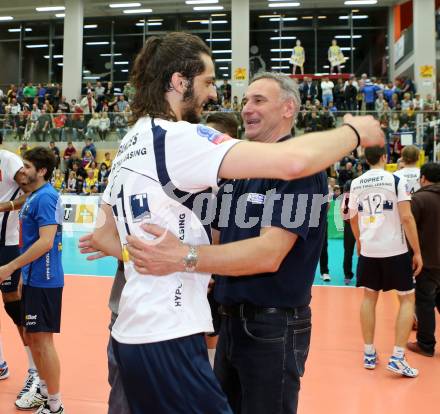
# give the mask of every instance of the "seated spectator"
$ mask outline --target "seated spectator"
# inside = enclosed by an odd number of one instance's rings
[[[70,170],[69,175],[67,182],[66,191],[68,193],[77,193],[77,184],[76,175],[75,171]]]
[[[118,134],[121,140],[124,137],[127,131],[127,122],[123,113],[120,113],[118,106],[115,106],[115,110],[113,116],[113,126],[115,130]]]
[[[75,156],[77,152],[74,146],[73,145],[72,141],[67,142],[67,146],[64,151],[63,156],[64,165],[63,166],[64,169],[72,167],[69,164],[70,159]]]
[[[85,153],[84,157],[82,158],[82,162],[81,164],[83,168],[87,169],[91,163],[93,160],[94,162],[94,158],[91,151],[89,150],[88,149]]]
[[[76,133],[76,139],[83,139],[85,138],[86,130],[86,123],[85,118],[83,114],[80,114],[78,119],[73,122],[73,128],[74,136]]]
[[[319,122],[322,130],[326,130],[330,129],[334,127],[334,118],[333,113],[329,112],[329,108],[324,107],[322,112],[319,117]]]
[[[97,178],[95,178],[93,170],[89,168],[89,169],[85,170],[87,171],[87,176],[85,180],[84,179],[83,189],[83,193],[89,196],[92,192],[92,187],[97,187],[98,183]]]
[[[93,94],[91,91],[87,93],[87,95],[81,100],[80,105],[81,109],[82,109],[84,114],[92,114],[95,110],[96,106],[96,102],[94,98],[93,99]]]
[[[66,97],[64,96],[62,96],[60,101],[58,105],[58,109],[65,113],[70,113],[70,105],[67,101]]]
[[[26,118],[24,112],[20,112],[20,113],[15,125],[15,129],[16,131],[17,137],[20,141],[22,140],[25,133],[28,121],[27,116]]]
[[[58,147],[56,146],[54,141],[50,141],[49,146],[49,148],[52,152],[55,158],[56,162],[56,168],[59,168],[60,164],[60,159],[61,159],[60,155],[60,151]]]
[[[117,105],[119,112],[124,112],[127,106],[128,106],[128,102],[125,99],[124,95],[120,95],[117,100]]]
[[[65,178],[66,177],[67,177],[66,182],[72,171],[75,173],[76,177],[76,193],[78,194],[82,192],[84,181],[87,176],[87,174],[85,170],[82,166],[81,164],[81,160],[77,159],[72,161],[72,165],[71,168],[66,170]]]
[[[48,99],[47,98],[44,102],[43,106],[42,106],[46,111],[48,113],[54,113],[54,109],[52,105]]]
[[[399,130],[400,126],[400,122],[398,113],[393,113],[391,119],[389,123],[389,128],[390,128],[392,132],[396,133]]]
[[[54,137],[60,141],[63,140],[64,136],[64,126],[67,118],[66,114],[61,111],[61,109],[57,110],[57,115],[53,118],[53,122],[52,137]]]
[[[104,163],[107,165],[107,169],[110,170],[112,165],[111,155],[110,152],[107,152],[104,154],[105,158],[103,162]]]
[[[338,183],[340,188],[344,188],[345,183],[350,180],[354,179],[353,166],[352,162],[346,162],[344,168],[339,171],[338,179]]]
[[[98,179],[98,188],[100,193],[102,193],[104,191],[105,187],[105,179],[108,178],[110,172],[106,164],[103,161],[100,166],[97,179]]]
[[[306,117],[306,123],[305,132],[314,132],[320,130],[321,127],[319,122],[318,115],[316,110],[314,110],[309,114],[311,115]]]
[[[64,188],[64,178],[62,173],[61,170],[57,169],[54,172],[53,181],[52,179],[52,184],[56,191],[61,192]]]
[[[87,169],[89,169],[93,170],[94,174],[94,176],[96,179],[100,179],[98,178],[100,170],[98,167],[98,165],[96,161],[97,160],[94,160],[90,162],[88,166],[84,167]]]
[[[86,138],[85,142],[85,146],[83,148],[81,152],[81,155],[82,159],[85,155],[85,153],[87,150],[91,151],[93,158],[96,158],[96,148],[91,139],[90,138]]]
[[[99,115],[96,111],[95,113],[93,113],[92,117],[89,121],[87,125],[87,132],[88,136],[96,136],[98,131],[100,119],[99,120]]]
[[[405,93],[402,101],[401,102],[401,109],[403,110],[407,110],[410,106],[412,104],[411,95],[410,93]]]
[[[375,110],[379,118],[382,116],[384,108],[385,102],[384,98],[382,94],[378,94],[378,96],[375,101]]]
[[[100,137],[100,139],[104,141],[108,132],[110,128],[110,120],[108,117],[108,113],[106,112],[102,112],[99,120],[98,133]]]

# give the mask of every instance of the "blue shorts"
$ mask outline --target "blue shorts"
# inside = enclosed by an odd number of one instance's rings
[[[13,246],[4,246],[0,247],[0,266],[5,265],[12,261],[20,255],[20,250],[18,245]],[[18,286],[20,281],[21,269],[17,269],[11,276],[11,277],[3,281],[0,285],[0,291],[3,293],[9,293],[17,291]]]
[[[28,333],[37,333],[41,332],[56,333],[60,332],[62,297],[63,288],[42,288],[23,285],[22,296],[22,325]]]
[[[132,414],[232,414],[226,398],[213,372],[209,362],[204,336],[199,334],[155,343],[132,345],[119,343],[113,339],[113,349],[119,368],[126,395]]]

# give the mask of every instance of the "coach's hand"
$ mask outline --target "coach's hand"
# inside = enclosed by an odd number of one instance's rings
[[[0,267],[0,283],[9,278],[15,270],[10,264],[6,264],[6,265]]]
[[[89,254],[91,255],[87,257],[87,260],[91,261],[106,257],[106,255],[97,249],[93,244],[92,232],[88,234],[84,236],[83,236],[79,239],[79,243],[78,245],[81,254]]]
[[[127,249],[136,271],[141,274],[150,275],[165,275],[180,271],[184,271],[184,264],[183,259],[188,253],[189,247],[181,243],[178,238],[169,231],[153,224],[143,224],[141,227],[144,231],[156,237],[154,240],[143,240],[135,236],[127,236],[127,240],[128,244]]]
[[[413,271],[414,271],[413,275],[416,277],[419,275],[423,267],[423,262],[421,254],[414,254],[413,257],[412,262]]]
[[[385,143],[384,134],[381,128],[379,121],[370,115],[366,116],[354,116],[350,114],[346,114],[343,119],[344,123],[349,124],[354,127],[360,136],[360,142],[362,147],[367,147],[378,146],[383,147]]]

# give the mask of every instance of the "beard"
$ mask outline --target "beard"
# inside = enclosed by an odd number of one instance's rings
[[[194,94],[193,87],[193,81],[191,81],[188,86],[188,87],[183,96],[182,120],[186,121],[190,123],[199,123],[201,119],[200,114],[197,110],[199,106],[197,99]]]

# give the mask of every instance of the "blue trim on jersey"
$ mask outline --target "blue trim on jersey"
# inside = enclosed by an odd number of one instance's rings
[[[392,174],[394,178],[395,184],[395,188],[396,196],[398,196],[398,185],[400,181],[400,177],[399,177],[394,174]]]
[[[180,190],[173,184],[167,170],[166,162],[165,141],[167,131],[154,123],[154,119],[151,119],[153,138],[154,150],[156,161],[156,168],[160,184],[167,189],[171,189],[172,195],[166,194],[190,210],[194,213],[193,207],[196,197],[200,194],[212,194],[212,188],[196,193],[191,193]],[[211,227],[210,224],[203,224],[206,233],[209,239],[210,243],[212,243]],[[197,216],[202,224],[202,217],[202,216],[207,214],[207,204],[200,210],[200,216]],[[200,209],[196,209],[198,213]]]

